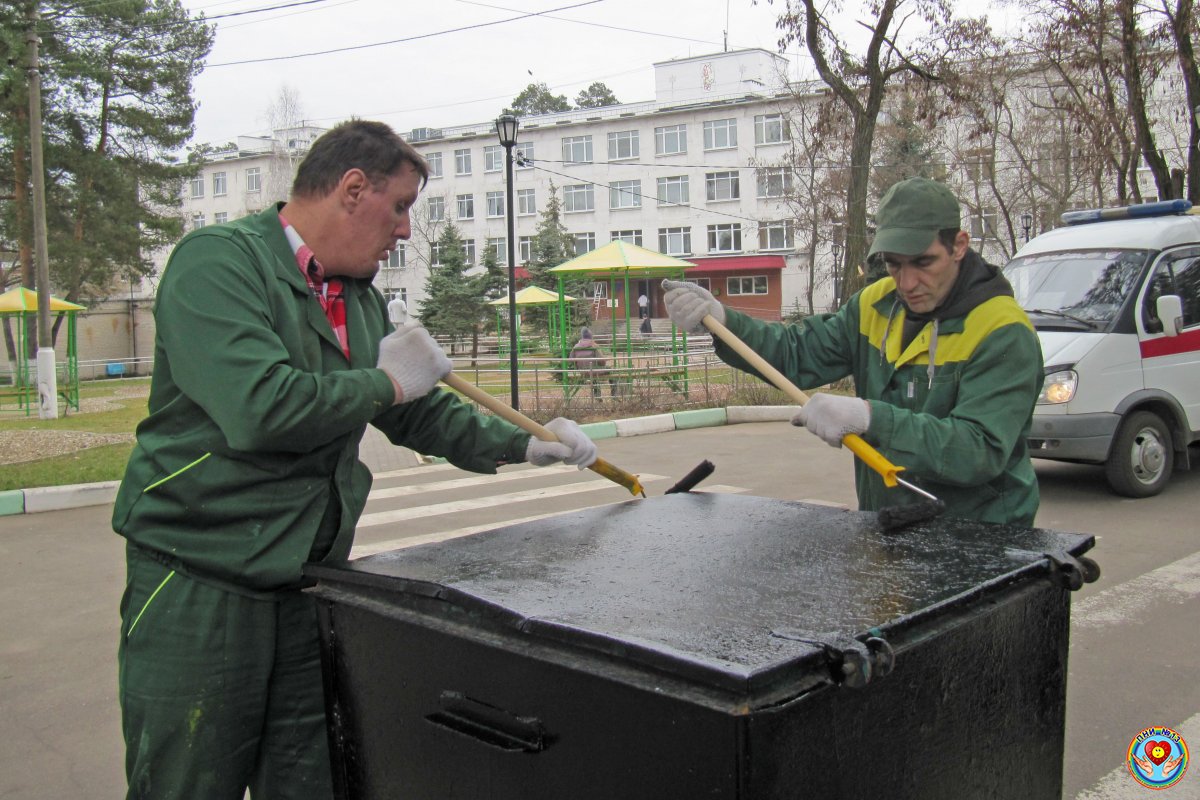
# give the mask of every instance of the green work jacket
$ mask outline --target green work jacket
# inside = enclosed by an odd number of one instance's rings
[[[155,301],[155,361],[147,418],[137,427],[137,440],[116,499],[112,525],[119,534],[176,568],[200,578],[258,593],[301,585],[301,569],[316,541],[328,560],[346,558],[372,482],[370,471],[358,459],[358,446],[368,423],[376,425],[393,443],[445,458],[463,469],[494,474],[498,463],[522,461],[529,436],[501,418],[485,416],[450,392],[440,390],[396,407],[390,376],[376,368],[379,340],[392,330],[383,296],[367,281],[344,280],[349,361],[299,268],[274,206],[258,214],[189,233],[174,250],[163,273]]]
[[[903,477],[945,501],[949,515],[990,522],[1032,525],[1039,503],[1037,480],[1026,448],[1033,410],[1044,379],[1040,345],[1028,318],[1011,296],[997,296],[984,301],[961,317],[939,320],[936,338],[930,321],[905,348],[901,348],[904,307],[897,301],[894,282],[889,276],[864,288],[836,313],[808,317],[801,325],[768,324],[727,309],[727,327],[801,388],[816,387],[852,375],[857,396],[870,401],[870,426],[862,436],[894,464],[906,468]],[[856,487],[861,510],[873,510],[921,500],[903,487],[887,488],[879,475],[856,458]],[[717,340],[717,354],[730,365],[754,372],[736,353]]]

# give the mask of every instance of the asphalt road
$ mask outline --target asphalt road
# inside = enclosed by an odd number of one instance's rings
[[[1115,800],[1147,796],[1124,768],[1129,739],[1146,727],[1163,724],[1182,733],[1195,754],[1200,746],[1200,660],[1195,643],[1200,626],[1200,530],[1196,500],[1200,493],[1200,471],[1179,474],[1160,497],[1134,501],[1109,494],[1100,469],[1038,462],[1043,497],[1038,526],[1095,535],[1098,543],[1091,554],[1103,569],[1102,579],[1073,595],[1064,798]],[[123,542],[109,528],[109,506],[0,518],[0,732],[0,799],[119,798],[124,790],[119,714],[115,698],[118,607],[123,577]],[[495,477],[474,476],[440,464],[377,474],[376,489],[359,529],[357,555],[461,535],[505,523],[627,500],[627,493],[587,472],[514,466]],[[850,454],[832,449],[786,423],[758,423],[604,440],[600,451],[609,461],[644,476],[649,495],[659,494],[704,458],[718,468],[699,488],[854,506]],[[1200,799],[1200,767],[1193,765],[1183,780],[1164,795],[1172,800]]]

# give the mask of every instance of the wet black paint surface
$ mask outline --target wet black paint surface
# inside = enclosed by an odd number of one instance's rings
[[[435,598],[453,608],[535,637],[620,653],[662,669],[715,685],[736,686],[814,654],[819,647],[811,642],[859,636],[875,628],[888,634],[950,615],[1007,586],[1047,575],[1045,552],[1081,554],[1094,544],[1091,536],[985,524],[943,517],[895,533],[882,533],[874,514],[748,496],[679,494],[586,510],[508,527],[470,537],[371,556],[345,565],[310,569],[324,584],[368,583],[400,596]]]

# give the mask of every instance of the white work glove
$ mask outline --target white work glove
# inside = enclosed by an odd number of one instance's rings
[[[664,303],[668,315],[676,326],[687,333],[695,334],[707,332],[702,322],[705,315],[710,315],[723,325],[725,321],[725,310],[709,291],[696,284],[683,281],[664,280],[661,287],[665,290]]]
[[[870,420],[870,404],[865,400],[854,397],[821,393],[813,395],[808,402],[792,419],[792,425],[802,426],[831,446],[840,448],[842,438],[849,434],[862,434],[868,429]]]
[[[452,371],[452,364],[435,340],[419,323],[410,322],[402,325],[380,341],[377,367],[385,371],[401,389],[397,403],[410,402],[428,393],[438,381]]]
[[[597,449],[595,444],[576,423],[566,418],[559,417],[551,420],[544,426],[558,438],[558,442],[546,442],[535,437],[530,439],[525,456],[527,462],[542,467],[561,462],[571,465],[576,465],[582,470],[597,460]]]

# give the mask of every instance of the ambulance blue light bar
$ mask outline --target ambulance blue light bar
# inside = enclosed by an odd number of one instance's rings
[[[1193,207],[1191,201],[1183,199],[1177,199],[1126,206],[1065,212],[1061,216],[1062,222],[1067,225],[1075,225],[1114,220],[1164,216],[1186,213]]]

